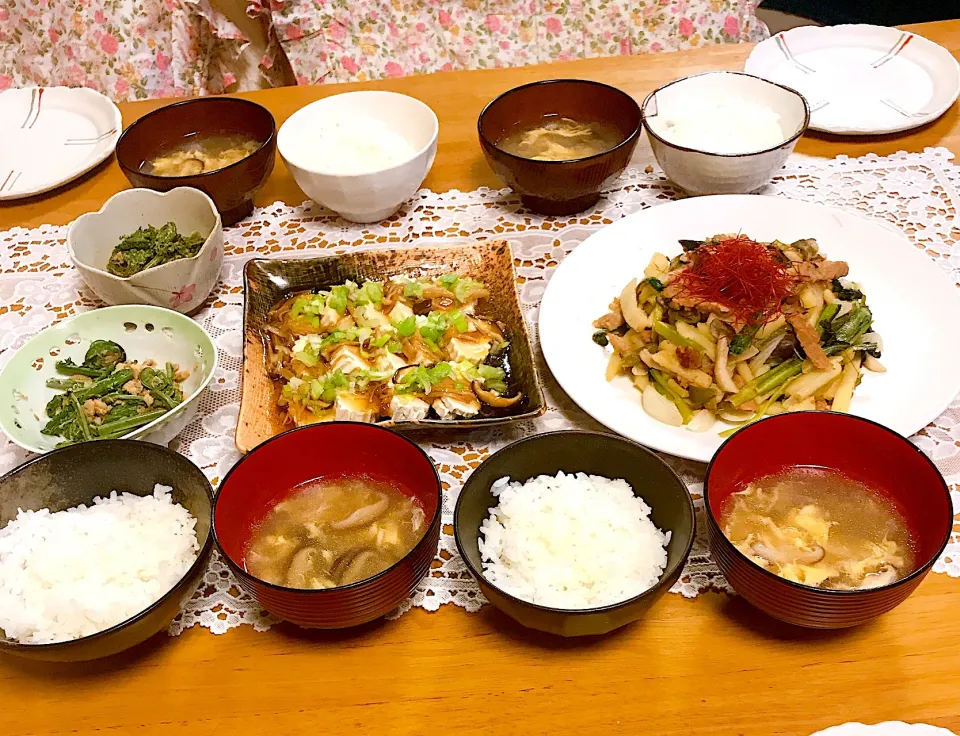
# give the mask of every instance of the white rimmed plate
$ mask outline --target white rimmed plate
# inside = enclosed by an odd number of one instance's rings
[[[811,109],[810,129],[839,134],[885,134],[911,129],[936,120],[954,103],[960,93],[960,65],[946,49],[918,35],[894,28],[866,25],[840,25],[829,27],[801,27],[777,34],[757,46],[747,59],[744,71],[796,89],[806,97]]]
[[[32,87],[6,90],[0,94],[0,167],[0,201],[17,199],[46,192],[70,182],[93,168],[112,154],[122,128],[121,114],[114,103],[98,92],[85,88],[49,87]]]
[[[813,736],[955,736],[953,732],[945,729],[925,724],[912,724],[891,721],[870,725],[859,723],[848,723],[838,726],[831,727],[811,735]]]
[[[878,422],[908,437],[941,414],[960,390],[960,374],[954,369],[960,358],[960,329],[955,318],[960,312],[960,297],[934,262],[890,226],[815,204],[755,195],[731,195],[693,198],[668,203],[633,214],[593,234],[564,259],[551,278],[539,309],[539,338],[547,364],[560,385],[581,408],[607,427],[630,439],[671,454],[705,462],[710,460],[721,444],[722,422],[703,434],[663,424],[648,416],[641,406],[639,393],[624,375],[609,383],[604,378],[609,349],[592,343],[592,321],[606,313],[608,305],[630,278],[641,275],[655,252],[673,256],[681,252],[678,239],[698,239],[719,233],[740,231],[762,241],[816,238],[825,257],[850,263],[850,278],[862,285],[884,343],[882,361],[889,371],[883,374],[866,373],[851,405],[851,412]]]

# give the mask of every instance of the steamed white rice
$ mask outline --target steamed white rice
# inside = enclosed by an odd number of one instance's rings
[[[634,493],[627,481],[583,474],[567,475],[561,472],[556,477],[540,476],[522,484],[503,477],[494,483],[490,491],[499,501],[481,525],[479,544],[485,578],[504,591],[529,602],[562,609],[583,609],[615,604],[653,588],[666,566],[670,532],[661,532],[650,519],[651,508]]]
[[[170,487],[156,485],[151,496],[111,493],[110,498],[97,498],[91,507],[83,505],[60,512],[18,510],[17,517],[0,530],[0,628],[9,637],[31,644],[65,641],[99,632],[130,618],[156,602],[180,580],[198,556],[199,547],[195,530],[196,519],[183,507],[172,502]]]

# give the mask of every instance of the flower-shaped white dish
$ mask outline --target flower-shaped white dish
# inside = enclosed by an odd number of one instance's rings
[[[0,136],[4,142],[0,149],[0,201],[18,199],[46,192],[70,182],[98,165],[113,153],[122,127],[121,115],[116,105],[104,95],[87,88],[49,87],[29,87],[4,91],[0,97]]]
[[[72,224],[68,232],[67,245],[71,259],[88,286],[107,304],[145,304],[173,309],[188,314],[200,308],[218,281],[223,260],[223,235],[221,218],[212,200],[200,190],[180,186],[165,193],[144,189],[125,190],[111,197],[98,212],[83,215]],[[172,261],[140,272],[129,277],[119,277],[106,271],[108,259],[121,238],[145,226],[161,227],[172,221],[183,236],[198,232],[207,238],[196,256]]]
[[[870,725],[859,723],[847,723],[842,725],[831,727],[811,735],[813,736],[956,736],[949,730],[925,724],[912,724],[891,721]]]
[[[137,438],[173,426],[185,426],[184,416],[195,411],[197,400],[212,378],[217,366],[217,352],[211,336],[193,320],[174,311],[153,306],[123,305],[80,313],[43,330],[28,341],[13,355],[0,372],[0,429],[15,443],[28,451],[40,453],[51,451],[63,438],[41,433],[48,420],[45,407],[58,391],[45,385],[48,379],[64,378],[56,372],[56,362],[70,358],[80,365],[91,342],[98,339],[112,340],[124,348],[129,360],[144,361],[152,358],[160,365],[171,362],[190,373],[182,385],[184,399],[181,403],[152,422],[129,432],[123,439]]]

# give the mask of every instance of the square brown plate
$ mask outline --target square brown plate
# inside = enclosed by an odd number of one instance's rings
[[[545,402],[534,364],[534,355],[517,294],[512,252],[507,241],[499,240],[448,247],[424,247],[401,250],[363,251],[328,257],[304,259],[252,259],[244,267],[244,352],[241,400],[235,443],[241,452],[247,452],[266,440],[292,426],[285,424],[278,403],[281,387],[268,376],[261,330],[273,306],[292,293],[317,289],[327,289],[348,280],[387,280],[400,274],[418,278],[450,272],[483,281],[492,293],[484,314],[505,324],[511,341],[511,367],[525,398],[517,414],[496,417],[454,420],[426,419],[419,423],[384,420],[377,424],[404,429],[415,427],[444,427],[457,428],[482,427],[535,418],[545,413]]]

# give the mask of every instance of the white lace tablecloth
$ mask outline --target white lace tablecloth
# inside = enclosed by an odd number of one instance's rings
[[[508,238],[512,244],[522,300],[533,331],[540,299],[554,267],[587,236],[618,218],[681,196],[656,170],[630,169],[591,211],[566,218],[543,218],[522,210],[513,192],[482,189],[471,193],[422,191],[403,211],[387,222],[365,226],[346,223],[311,202],[295,208],[280,204],[256,210],[250,218],[226,231],[226,252],[221,283],[197,320],[213,335],[220,353],[219,371],[199,403],[199,412],[170,444],[199,465],[215,485],[239,458],[233,440],[238,407],[242,353],[243,265],[250,257],[327,255],[359,248],[394,248],[495,237]],[[960,170],[944,149],[928,149],[925,153],[828,161],[794,158],[764,193],[838,207],[888,222],[934,259],[949,279],[960,286],[960,228],[955,220],[960,204]],[[562,393],[541,361],[540,368],[549,403],[548,413],[537,421],[471,434],[470,441],[447,441],[442,434],[415,434],[440,470],[445,492],[438,565],[395,615],[417,606],[433,611],[448,602],[475,612],[486,602],[458,557],[452,535],[452,513],[461,483],[480,462],[505,444],[532,433],[569,428],[600,428]],[[0,232],[0,366],[31,336],[58,319],[100,305],[70,265],[64,245],[67,227],[48,226]],[[199,623],[218,634],[245,623],[264,630],[273,622],[240,588],[216,553],[200,587],[170,630],[173,635]],[[954,401],[949,410],[914,438],[955,488],[960,475],[960,402]],[[675,591],[690,598],[707,589],[730,592],[700,536]],[[667,458],[689,484],[702,514],[702,464]],[[960,521],[950,544],[933,571],[960,578]],[[27,455],[2,437],[0,472],[15,467]],[[953,489],[955,511],[960,512],[960,493]]]

